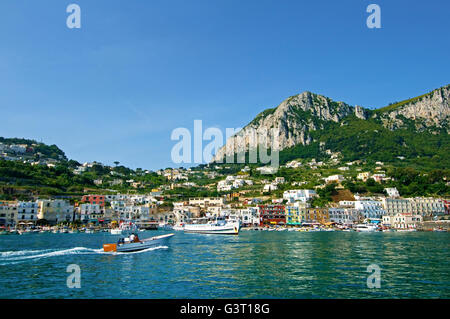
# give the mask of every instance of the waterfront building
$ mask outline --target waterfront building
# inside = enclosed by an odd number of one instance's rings
[[[420,215],[409,213],[399,213],[392,216],[391,215],[387,215],[383,216],[382,223],[386,226],[388,226],[395,229],[415,229],[419,223],[423,221],[423,217]]]
[[[103,195],[84,195],[81,200],[82,203],[90,202],[88,203],[92,204],[96,204],[102,206],[100,207],[104,207],[105,203],[105,196]]]
[[[258,207],[249,207],[247,208],[238,210],[239,218],[243,226],[258,226],[259,224],[259,212]]]
[[[9,227],[14,227],[15,225],[16,218],[18,206],[17,202],[13,201],[0,201],[0,226]]]
[[[450,200],[443,200],[444,209],[444,213],[445,215],[449,215],[450,213]]]
[[[90,204],[84,203],[86,204],[81,204],[77,209],[77,213],[79,220],[85,223],[92,222],[98,222],[98,221],[103,219],[105,215],[105,211],[104,207],[103,207],[98,204]]]
[[[123,219],[131,219],[143,222],[154,220],[157,220],[158,209],[156,205],[150,204],[144,204],[146,205],[142,205],[138,206],[134,205],[125,206],[124,213],[120,216],[122,220]]]
[[[260,226],[269,225],[284,224],[286,223],[285,210],[285,206],[283,205],[259,205],[258,207],[260,219]]]
[[[371,219],[381,219],[383,215],[387,214],[386,213],[384,209],[381,202],[373,200],[358,200],[356,201],[355,202],[355,209],[359,211],[361,217]]]
[[[305,223],[318,223],[325,224],[330,222],[329,213],[327,208],[302,208],[301,210],[301,214],[302,222]]]
[[[17,213],[15,217],[15,224],[18,225],[21,223],[25,223],[29,224],[32,223],[34,224],[38,219],[38,206],[37,202],[33,201],[28,202],[20,201],[19,201],[17,205]]]
[[[440,199],[432,198],[411,198],[405,199],[383,198],[382,203],[383,207],[387,214],[391,216],[404,213],[408,213],[417,214],[423,216],[432,216],[443,215],[445,212],[444,202]]]
[[[301,208],[298,206],[291,205],[287,205],[285,208],[286,222],[287,225],[301,225],[302,221],[301,216]]]
[[[74,217],[74,206],[70,205],[70,203],[64,200],[38,200],[38,219],[42,219],[47,221],[50,223],[69,222],[73,221]]]
[[[399,214],[408,213],[412,212],[412,208],[411,201],[407,199],[382,198],[382,204],[385,211],[387,215],[392,216]]]
[[[335,208],[330,208],[328,209],[329,217],[330,222],[335,222],[335,223],[348,226],[359,222],[360,220],[360,211],[356,209],[347,207],[337,207]]]
[[[412,214],[418,214],[422,216],[439,216],[445,214],[445,208],[444,203],[442,199],[434,198],[425,198],[417,197],[411,199],[412,203]]]

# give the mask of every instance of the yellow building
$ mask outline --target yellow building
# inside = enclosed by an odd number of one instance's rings
[[[329,223],[329,216],[328,209],[326,208],[306,208],[301,210],[302,218],[303,221],[306,222],[311,223],[315,222],[323,224]]]
[[[74,207],[68,202],[64,200],[38,200],[38,219],[42,219],[46,220],[51,223],[69,222],[73,220],[74,211]]]

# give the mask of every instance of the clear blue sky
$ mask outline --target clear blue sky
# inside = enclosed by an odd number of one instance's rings
[[[384,1],[344,0],[340,1],[192,0],[107,0],[41,0],[37,1],[1,0],[0,8],[0,136],[32,138],[60,146],[70,158],[83,162],[95,160],[110,164],[117,160],[128,167],[154,169],[177,166],[171,162],[170,152],[175,142],[170,140],[171,131],[177,127],[192,128],[194,119],[202,119],[204,125],[222,128],[244,126],[263,109],[276,106],[287,97],[307,90],[349,103],[374,108],[421,94],[449,83],[450,65],[450,2],[446,0],[413,1],[409,0]],[[82,11],[82,28],[78,30],[66,28],[66,7],[71,3],[79,4]],[[366,28],[366,7],[371,3],[380,4],[382,29]]]

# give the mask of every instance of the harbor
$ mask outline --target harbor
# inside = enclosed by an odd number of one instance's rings
[[[449,259],[450,236],[444,232],[373,232],[369,233],[336,231],[298,232],[280,231],[241,231],[238,236],[199,234],[176,231],[169,243],[142,251],[127,253],[104,252],[101,246],[121,237],[105,232],[83,233],[39,233],[22,236],[0,236],[0,268],[3,274],[0,298],[450,298],[449,276]],[[66,285],[67,274],[66,267],[72,264],[80,265],[81,272],[81,289],[68,289]],[[367,289],[367,266],[377,264],[381,269],[381,289]],[[173,231],[157,230],[138,232],[141,239],[173,233]]]

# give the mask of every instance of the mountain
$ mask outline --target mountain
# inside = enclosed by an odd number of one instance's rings
[[[410,158],[425,157],[448,161],[449,148],[450,84],[429,93],[375,110],[347,104],[343,102],[337,102],[327,97],[309,92],[305,92],[288,98],[275,108],[265,110],[259,114],[246,126],[239,132],[227,140],[226,145],[219,150],[213,160],[217,162],[225,157],[227,146],[234,145],[248,149],[248,142],[253,132],[268,132],[269,138],[277,137],[279,141],[280,158],[281,162],[300,157],[320,158],[325,156],[325,151],[341,152],[345,160],[366,158],[377,160],[392,161],[399,156]],[[269,147],[271,139],[267,139],[264,143]]]

